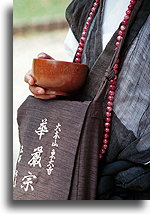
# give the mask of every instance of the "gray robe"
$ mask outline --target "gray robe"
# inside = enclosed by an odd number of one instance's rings
[[[149,110],[149,28],[150,18],[148,17],[149,11],[149,2],[146,0],[142,1],[138,0],[132,15],[131,17],[129,30],[121,52],[121,62],[120,71],[115,98],[111,131],[111,136],[109,148],[104,160],[100,163],[98,193],[98,199],[111,199],[115,198],[128,199],[148,199],[149,177]],[[85,100],[92,100],[96,93],[103,77],[109,65],[114,52],[116,38],[119,28],[118,28],[104,50],[102,52],[102,46],[101,29],[105,4],[105,1],[101,1],[101,4],[94,19],[90,28],[82,59],[82,63],[86,63],[90,68],[90,70],[87,81],[78,98]],[[72,30],[79,41],[79,39],[85,22],[93,1],[82,1],[74,0],[67,9],[66,16]],[[107,96],[103,103],[105,107]],[[114,169],[113,172],[109,169]]]

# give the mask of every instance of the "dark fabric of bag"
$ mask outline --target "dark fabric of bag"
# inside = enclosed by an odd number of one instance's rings
[[[31,96],[29,96],[19,109],[18,112],[18,120],[20,140],[21,146],[23,144],[24,150],[21,161],[17,165],[18,176],[17,177],[17,184],[14,190],[14,200],[64,200],[68,199],[72,177],[73,170],[75,158],[78,147],[78,143],[80,136],[86,112],[90,102],[79,103],[75,102],[53,100],[49,101],[38,100]],[[47,166],[52,149],[52,145],[55,126],[59,123],[61,127],[60,139],[58,143],[60,145],[56,149],[55,166],[53,171],[51,175],[48,175],[46,171]],[[28,171],[32,172],[37,178],[35,186],[33,191],[29,191],[25,192],[24,190],[20,188],[22,183],[22,178],[27,175],[28,175]],[[33,167],[28,165],[28,161],[31,159],[31,155],[34,149],[39,146],[43,146],[43,153],[41,157],[41,163],[42,167],[40,168],[37,166]],[[48,133],[45,134],[39,142],[38,136],[35,131],[40,123],[45,118],[47,119],[47,123]]]
[[[20,141],[21,145],[23,145],[23,151],[21,161],[17,163],[16,169],[18,172],[16,179],[16,186],[14,187],[13,198],[15,200],[90,200],[95,199],[97,186],[98,155],[103,129],[103,120],[102,101],[106,91],[108,80],[105,78],[103,83],[96,97],[92,102],[86,101],[82,102],[78,101],[60,100],[47,100],[47,101],[36,99],[30,95],[18,110],[18,121]],[[51,175],[48,175],[46,169],[53,148],[52,145],[55,126],[59,123],[61,126],[60,139],[58,139],[58,147],[55,148],[55,154],[54,167]],[[43,146],[43,152],[41,155],[41,168],[38,164],[34,167],[28,164],[31,159],[34,149]],[[46,118],[47,120],[47,126],[48,132],[39,140],[36,132],[35,131],[39,126],[40,122]],[[23,185],[24,178],[32,173],[35,177],[32,182],[33,190],[29,184],[27,192],[25,189],[26,184]]]
[[[98,172],[98,153],[102,143],[103,127],[104,118],[103,113],[103,100],[106,93],[108,80],[106,78],[99,90],[96,97],[95,97],[94,101],[92,101],[89,107],[85,118],[83,127],[81,135],[80,143],[77,156],[77,159],[75,163],[74,174],[73,173],[74,178],[72,181],[72,185],[69,198],[72,200],[92,200],[96,199],[97,186]]]

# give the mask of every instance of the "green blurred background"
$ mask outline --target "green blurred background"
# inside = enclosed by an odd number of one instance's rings
[[[60,19],[65,19],[65,10],[71,1],[72,0],[14,0],[14,5],[13,16],[14,26],[21,25],[29,24],[40,23],[48,21],[54,21],[55,19],[59,20]]]

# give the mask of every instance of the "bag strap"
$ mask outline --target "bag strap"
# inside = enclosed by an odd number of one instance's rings
[[[121,41],[119,46],[118,47],[115,51],[109,66],[106,70],[104,77],[104,80],[103,80],[101,85],[100,86],[98,91],[94,99],[94,101],[99,102],[99,101],[104,99],[105,93],[105,89],[107,90],[109,83],[109,81],[113,79],[115,75],[115,73],[113,69],[113,67],[115,64],[119,56],[123,46],[125,42],[125,40],[127,36],[127,34],[131,25],[132,25],[134,17],[136,16],[137,12],[139,9],[141,5],[142,1],[138,1],[133,10],[133,13],[132,13],[129,21],[126,27],[122,41]],[[121,25],[122,24],[120,24],[119,29]]]

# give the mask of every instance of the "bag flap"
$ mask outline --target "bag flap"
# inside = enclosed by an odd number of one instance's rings
[[[73,171],[76,153],[84,119],[87,110],[90,102],[85,102],[57,100],[50,100],[48,101],[36,99],[30,95],[18,110],[18,119],[19,133],[21,148],[16,168],[17,176],[15,177],[16,181],[16,185],[14,189],[14,200],[67,200],[69,194]]]

